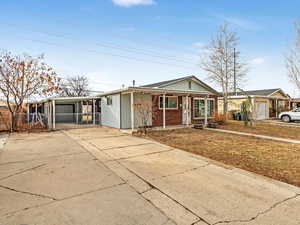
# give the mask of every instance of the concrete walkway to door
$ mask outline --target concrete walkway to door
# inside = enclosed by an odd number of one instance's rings
[[[166,146],[153,141],[122,134],[117,130],[88,129],[84,130],[72,130],[65,133],[79,143],[100,161],[119,176],[142,196],[158,208],[173,221],[177,224],[220,224],[239,225],[244,224],[283,225],[300,225],[300,189],[296,187],[238,169],[217,164],[205,158]]]

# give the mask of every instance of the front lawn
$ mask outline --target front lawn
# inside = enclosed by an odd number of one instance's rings
[[[207,130],[198,130],[190,128],[191,129],[182,129],[162,131],[148,131],[148,137],[164,144],[190,152],[236,167],[257,173],[275,179],[298,186],[300,187],[300,145],[256,138],[223,133]]]
[[[224,125],[219,125],[218,128],[227,130],[244,132],[263,135],[278,137],[291,139],[300,140],[300,127],[295,127],[269,124],[265,122],[254,122],[253,126],[245,126],[243,121],[226,121],[228,122]]]

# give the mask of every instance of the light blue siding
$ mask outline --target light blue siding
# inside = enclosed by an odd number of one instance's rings
[[[207,89],[196,82],[192,80],[190,80],[191,82],[191,89],[189,89],[189,82],[188,80],[185,80],[178,82],[162,87],[162,88],[166,89],[177,90],[183,90],[202,91],[208,91]]]
[[[131,127],[131,98],[130,94],[124,94],[122,95],[121,96],[121,125],[122,123],[121,128],[126,129],[132,128]],[[149,94],[141,94],[135,93],[134,96],[134,104],[140,103],[147,104],[152,110],[152,96]],[[135,127],[143,126],[142,121],[143,121],[141,117],[144,116],[135,109],[134,117],[135,119]],[[148,124],[146,125],[151,126],[152,124],[152,115],[151,113],[147,119]]]
[[[116,128],[120,128],[120,94],[117,94],[108,96],[112,98],[112,103],[111,105],[107,105],[107,102],[105,97],[104,96],[101,100],[101,119],[102,125]]]

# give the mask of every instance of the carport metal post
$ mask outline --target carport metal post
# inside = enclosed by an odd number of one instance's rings
[[[93,104],[93,125],[95,125],[95,99],[92,100]]]
[[[204,109],[205,113],[205,117],[204,115],[205,121],[204,122],[205,126],[207,126],[208,120],[208,114],[207,116],[208,112],[208,106],[207,95],[205,98],[205,111]]]
[[[55,100],[52,100],[52,129],[55,129],[56,127],[56,120],[55,122],[56,117],[55,119],[56,116],[55,113],[56,115],[55,110]]]
[[[166,127],[166,110],[165,106],[166,100],[165,102],[166,98],[166,96],[167,95],[163,94],[163,129],[167,128]]]
[[[134,92],[131,92],[131,128],[133,132],[134,130]]]

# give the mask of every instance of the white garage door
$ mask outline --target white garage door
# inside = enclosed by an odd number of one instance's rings
[[[256,102],[255,108],[256,110],[256,120],[261,120],[268,119],[267,114],[267,103],[265,102]]]

